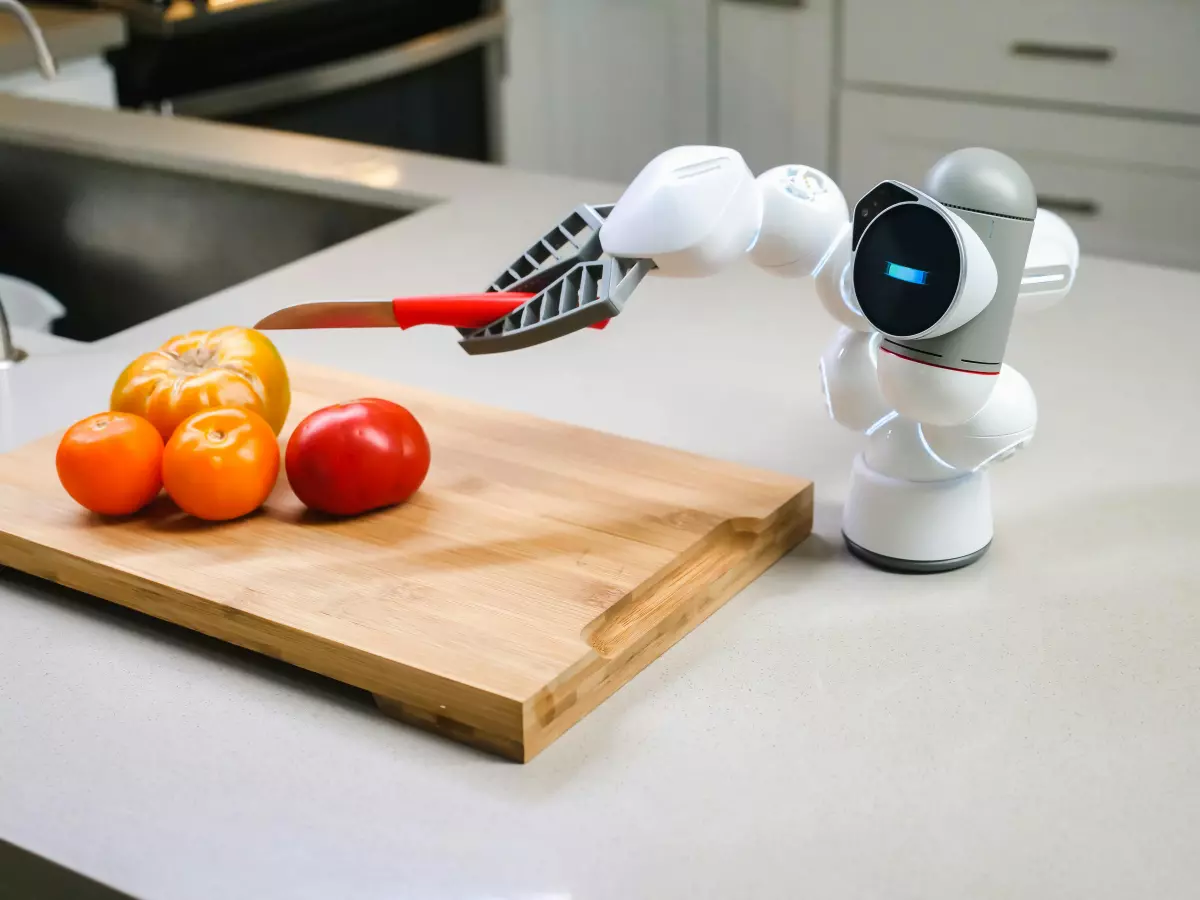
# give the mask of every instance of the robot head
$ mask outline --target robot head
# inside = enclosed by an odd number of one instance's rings
[[[1007,155],[981,148],[965,148],[941,158],[927,174],[923,191],[893,180],[880,183],[857,203],[853,219],[851,269],[855,304],[872,327],[884,335],[879,364],[880,384],[886,398],[903,417],[949,426],[969,420],[987,403],[999,374],[1029,248],[1036,210],[1036,195],[1027,173]]]
[[[965,325],[988,305],[997,290],[997,271],[990,254],[978,235],[953,211],[922,192],[896,181],[883,181],[862,198],[855,208],[852,237],[853,260],[852,281],[857,305],[873,327],[886,336],[908,341],[935,337]]]

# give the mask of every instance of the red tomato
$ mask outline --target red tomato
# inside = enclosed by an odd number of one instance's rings
[[[306,417],[296,428],[288,442],[285,463],[288,480],[297,497],[309,508],[336,515],[353,515],[406,501],[424,482],[430,463],[430,448],[426,435],[416,418],[405,408],[388,400],[369,398],[323,408]]]

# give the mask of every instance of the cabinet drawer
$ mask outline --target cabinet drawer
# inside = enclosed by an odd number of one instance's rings
[[[1077,232],[1083,253],[1200,269],[1200,126],[1144,121],[1104,115],[1068,114],[845,90],[842,95],[837,176],[851,205],[882,178],[894,178],[919,186],[927,169],[943,154],[962,147],[987,146],[1009,154],[1026,167],[1045,206],[1062,214]]]
[[[1200,114],[1200,9],[1194,0],[1039,0],[1035,3],[978,3],[953,0],[845,0],[845,76],[848,81],[1080,103],[1137,110]]]

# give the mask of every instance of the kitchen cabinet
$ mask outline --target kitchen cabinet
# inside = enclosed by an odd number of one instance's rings
[[[1195,54],[1200,28],[1195,3],[1184,0],[1051,0],[1036,4],[982,6],[944,0],[843,0],[843,64],[838,96],[837,177],[851,203],[884,177],[917,181],[942,154],[967,145],[991,146],[1016,158],[1032,176],[1041,205],[1062,214],[1076,230],[1083,252],[1200,270],[1200,122],[1200,61]]]
[[[509,31],[502,96],[504,129],[503,150],[505,162],[520,168],[621,181],[629,181],[652,156],[673,145],[709,141],[710,3],[700,0],[508,0]]]
[[[833,86],[834,0],[719,0],[716,19],[716,143],[738,149],[756,173],[784,163],[804,163],[826,171],[829,164],[829,125]]]

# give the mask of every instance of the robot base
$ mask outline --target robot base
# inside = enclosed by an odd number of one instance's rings
[[[940,481],[908,481],[885,476],[871,469],[860,454],[855,460],[843,520],[843,535],[850,551],[865,562],[885,570],[910,573],[929,573],[947,571],[967,566],[982,557],[990,546],[993,534],[990,488],[986,472],[964,473]]]
[[[852,555],[869,564],[886,571],[907,574],[932,574],[962,568],[976,561],[985,554],[990,544],[966,556],[951,559],[927,561],[900,559],[875,553],[855,543],[843,533],[843,537],[848,548]]]

